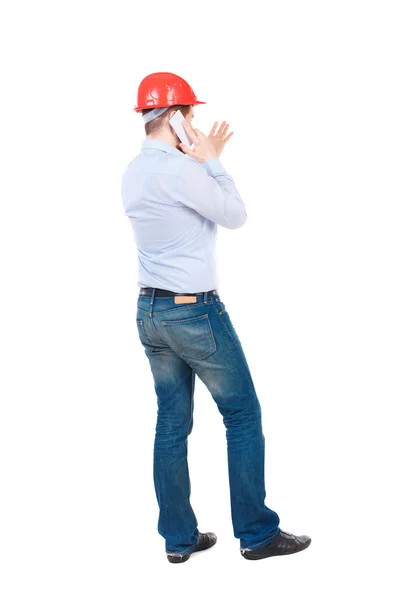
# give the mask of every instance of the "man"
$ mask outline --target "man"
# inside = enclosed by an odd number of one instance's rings
[[[187,82],[173,73],[153,73],[144,79],[139,86],[136,112],[142,111],[146,132],[141,152],[126,168],[122,181],[122,195],[125,212],[131,223],[138,252],[139,272],[139,292],[136,318],[138,333],[151,367],[158,406],[154,453],[154,482],[159,509],[158,532],[165,538],[167,558],[171,563],[186,562],[193,552],[206,549],[215,544],[217,539],[213,532],[200,533],[196,517],[190,503],[190,482],[187,460],[187,436],[192,432],[195,376],[200,377],[214,398],[226,429],[231,508],[234,536],[240,540],[242,557],[252,560],[301,551],[311,544],[310,536],[294,536],[279,529],[279,515],[265,505],[264,460],[265,440],[262,429],[261,408],[240,340],[218,291],[218,277],[214,254],[218,226],[236,230],[248,221],[245,206],[232,178],[225,170],[219,158],[233,132],[227,135],[229,125],[224,121],[218,130],[215,122],[208,136],[190,126],[194,117],[193,106],[205,103],[199,101]],[[180,141],[169,121],[179,108],[189,123],[183,125],[194,145],[193,150]]]

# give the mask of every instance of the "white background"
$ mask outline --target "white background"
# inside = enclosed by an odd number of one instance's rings
[[[1,467],[0,526],[1,596],[5,600],[34,598],[64,599],[199,598],[209,597],[334,599],[396,597],[399,529],[397,477],[400,334],[399,244],[399,21],[396,1],[210,2],[186,3],[80,2],[10,2],[3,4],[0,33],[2,61],[1,128]],[[214,121],[227,119],[234,134],[221,157],[245,201],[248,219],[243,229],[218,231],[219,291],[244,347],[262,407],[266,449],[266,504],[278,512],[283,530],[312,536],[311,548],[298,554],[253,562],[242,559],[231,524],[225,429],[215,403],[200,380],[196,380],[194,427],[188,443],[193,505],[201,530],[217,532],[218,545],[177,567],[166,560],[163,538],[157,532],[158,509],[152,479],[152,457],[157,404],[150,369],[136,331],[137,267],[136,249],[119,191],[124,168],[139,152],[145,129],[140,116],[133,112],[139,82],[149,73],[169,70],[185,78],[205,105],[196,106],[193,125],[208,134]]]

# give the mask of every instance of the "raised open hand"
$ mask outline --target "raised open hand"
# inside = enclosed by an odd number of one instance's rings
[[[213,157],[219,157],[221,154],[227,141],[233,136],[234,131],[227,135],[229,124],[224,120],[216,134],[216,130],[219,122],[215,122],[208,136],[206,136],[197,128],[193,129],[190,124],[183,120],[182,124],[187,133],[194,145],[194,150],[189,149],[186,145],[181,143],[179,144],[183,152],[195,158],[201,162]]]
[[[185,153],[191,156],[202,163],[211,158],[216,158],[217,156],[216,151],[213,144],[208,137],[197,128],[193,129],[189,123],[185,120],[183,120],[182,125],[194,146],[193,151],[183,143],[179,143],[181,150]]]
[[[222,152],[227,141],[232,137],[234,132],[232,132],[227,135],[227,132],[229,128],[229,123],[223,121],[217,133],[215,133],[219,122],[215,122],[208,136],[208,140],[210,141],[214,148],[218,158]]]

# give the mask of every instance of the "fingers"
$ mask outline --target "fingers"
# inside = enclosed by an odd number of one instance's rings
[[[206,137],[204,133],[202,132],[197,128],[195,128],[194,131],[199,138],[202,137]]]
[[[197,136],[195,132],[199,130],[194,130],[189,123],[185,120],[183,120],[182,123],[182,125],[184,129],[188,134],[190,139],[197,145],[199,141]]]
[[[229,129],[229,123],[228,123],[225,121],[224,120],[221,124],[217,133],[216,136],[219,137],[223,138],[226,134],[228,129]],[[213,128],[214,130],[214,128],[217,123],[217,121]]]
[[[226,124],[226,121],[223,121],[220,126],[218,134],[221,135],[224,133],[224,129]]]
[[[230,125],[225,120],[221,125],[221,127],[218,133],[218,135],[222,138],[224,143],[226,143],[232,136],[234,132],[231,132],[228,136],[227,133]],[[224,125],[225,122],[225,127]]]
[[[228,129],[229,129],[229,123],[226,123],[223,133],[224,135],[226,134]]]
[[[216,121],[210,131],[209,136],[215,135],[214,134],[215,132],[218,124],[218,120],[217,123]]]
[[[179,143],[179,145],[184,153],[185,153],[195,158],[196,158],[196,154],[189,148],[183,143]]]
[[[189,133],[191,138],[195,140],[199,141],[198,138],[202,136],[206,137],[205,136],[203,132],[196,128],[193,129],[189,123],[185,120],[184,121],[183,119],[182,124],[185,130]]]
[[[231,132],[223,141],[224,144],[233,136],[234,132]]]

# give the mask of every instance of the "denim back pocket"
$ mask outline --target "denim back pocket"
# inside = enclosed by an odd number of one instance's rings
[[[181,356],[194,359],[201,360],[209,356],[216,351],[216,344],[208,314],[198,316],[186,319],[161,321],[161,325],[164,329],[164,335],[167,341],[174,350],[174,346]]]

